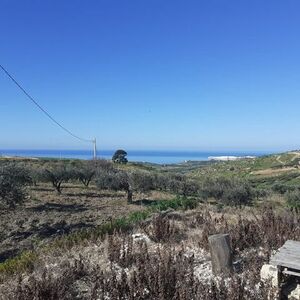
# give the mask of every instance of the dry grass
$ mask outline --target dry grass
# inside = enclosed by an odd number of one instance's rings
[[[283,173],[286,173],[291,171],[295,171],[298,169],[294,167],[282,167],[284,168],[280,168],[274,169],[270,168],[262,170],[254,171],[250,172],[251,175],[255,175],[272,176],[279,175]]]
[[[62,194],[58,195],[49,184],[40,184],[36,187],[31,187],[29,193],[29,197],[25,202],[23,206],[20,206],[13,210],[4,209],[0,210],[0,263],[8,258],[13,257],[25,250],[30,250],[35,249],[37,245],[45,243],[59,236],[80,230],[94,228],[110,221],[127,215],[132,212],[142,211],[149,200],[167,199],[173,197],[169,194],[154,191],[146,195],[137,193],[133,196],[135,201],[144,199],[143,205],[138,204],[128,205],[124,192],[100,191],[93,186],[86,188],[79,184],[69,184],[65,185]]]
[[[299,228],[300,220],[298,216],[289,212],[276,212],[270,208],[262,213],[256,210],[248,218],[250,209],[245,212],[232,209],[223,214],[219,212],[212,212],[202,207],[185,213],[172,211],[162,214],[156,214],[152,217],[128,232],[116,232],[112,235],[77,245],[69,249],[53,248],[41,256],[31,272],[5,280],[0,287],[4,299],[17,299],[21,300],[38,299],[133,299],[172,299],[176,300],[199,299],[223,300],[221,299],[269,299],[276,299],[272,289],[259,281],[259,271],[262,264],[268,261],[270,252],[283,244],[286,239],[300,240],[300,232]],[[214,277],[211,270],[209,253],[207,251],[207,235],[227,231],[231,237],[235,255],[235,259],[241,259],[240,271],[226,279]]]

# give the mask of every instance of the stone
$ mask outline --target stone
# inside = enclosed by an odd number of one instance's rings
[[[260,274],[261,280],[264,281],[270,281],[273,287],[278,287],[278,272],[277,267],[274,266],[269,264],[264,264],[261,269]]]
[[[136,234],[132,234],[133,241],[136,242],[142,242],[140,241],[147,243],[148,245],[151,241],[150,239],[147,235],[140,233],[134,233]]]
[[[212,268],[214,275],[228,275],[233,271],[232,256],[232,251],[230,243],[230,238],[228,234],[217,234],[208,237],[210,251],[212,263]]]

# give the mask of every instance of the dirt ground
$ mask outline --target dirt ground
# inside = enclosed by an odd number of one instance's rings
[[[88,188],[84,188],[78,184],[69,184],[64,187],[61,195],[57,194],[49,184],[41,184],[35,187],[30,187],[29,196],[25,203],[13,210],[3,209],[0,210],[0,262],[17,255],[22,251],[32,249],[37,245],[48,241],[58,236],[77,230],[94,227],[110,220],[126,215],[130,212],[137,211],[145,209],[145,205],[154,200],[171,199],[171,195],[158,192],[153,192],[146,195],[140,194],[134,194],[134,198],[135,204],[128,205],[126,201],[126,196],[124,192],[100,191],[92,186]]]

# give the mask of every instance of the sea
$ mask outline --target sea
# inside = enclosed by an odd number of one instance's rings
[[[144,162],[160,164],[172,164],[181,163],[189,161],[207,161],[210,157],[223,156],[256,156],[254,157],[270,154],[270,152],[256,151],[215,151],[211,152],[207,151],[183,151],[139,150],[126,150],[128,154],[128,161],[133,162]],[[93,158],[93,152],[89,150],[12,150],[0,150],[0,156],[15,156],[20,157],[43,158],[55,158],[62,159],[66,158],[81,159],[87,160]],[[101,150],[97,152],[97,157],[110,160],[115,150]]]

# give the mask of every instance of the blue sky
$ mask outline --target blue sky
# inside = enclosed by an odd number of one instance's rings
[[[0,61],[45,109],[76,134],[86,138],[97,137],[99,148],[199,150],[281,150],[300,148],[300,114],[300,2],[296,0],[190,0],[128,0],[66,1],[0,0]],[[72,138],[53,124],[31,104],[4,74],[0,72],[0,148],[71,149],[83,149],[91,147]]]

